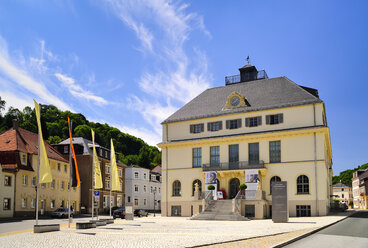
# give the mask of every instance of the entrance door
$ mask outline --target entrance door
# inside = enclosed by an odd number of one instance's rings
[[[45,201],[43,200],[41,200],[41,210],[40,208],[41,215],[44,215],[45,213]]]
[[[239,190],[240,180],[238,178],[234,178],[230,180],[229,187],[229,199],[234,199],[237,194]]]

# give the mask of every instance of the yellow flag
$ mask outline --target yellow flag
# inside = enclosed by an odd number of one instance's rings
[[[121,190],[119,177],[118,175],[118,171],[115,154],[114,147],[112,139],[111,140],[111,163],[112,173],[111,171],[112,189],[114,191],[119,191]]]
[[[101,172],[100,167],[100,163],[96,152],[95,143],[95,135],[93,130],[91,128],[92,136],[93,147],[94,165],[94,171],[95,185],[95,189],[98,189],[103,188]]]
[[[37,121],[38,128],[39,142],[39,157],[40,161],[39,168],[39,183],[47,183],[52,182],[52,177],[51,170],[49,165],[49,161],[48,159],[42,134],[41,124],[40,117],[40,107],[38,103],[34,100],[36,117]]]

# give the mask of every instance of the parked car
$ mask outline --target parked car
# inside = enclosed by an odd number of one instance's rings
[[[68,215],[69,209],[67,208],[62,207],[60,208],[59,208],[55,211],[51,213],[52,218],[53,217],[56,217],[61,218],[68,217]],[[71,216],[72,218],[74,214],[74,210],[71,210],[70,214]]]
[[[119,207],[113,211],[113,215],[112,213],[114,219],[117,218],[123,218],[121,219],[125,218],[125,208],[123,207]]]
[[[148,216],[148,212],[144,211],[146,210],[139,209],[135,209],[134,214],[134,215],[139,217],[144,216],[148,217],[146,216]]]

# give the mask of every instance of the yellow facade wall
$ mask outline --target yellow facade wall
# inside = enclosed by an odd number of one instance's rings
[[[44,201],[44,214],[54,211],[61,206],[62,201],[64,201],[64,207],[67,207],[68,197],[69,168],[69,164],[52,159],[49,159],[53,180],[55,180],[54,188],[52,188],[51,183],[46,183],[43,188],[42,184],[39,188],[39,210],[41,210],[41,202]],[[38,156],[33,154],[32,159],[32,166],[35,171],[19,170],[16,176],[16,202],[15,211],[17,216],[31,215],[35,211],[36,203],[36,192],[35,187],[32,183],[32,179],[33,177],[37,178],[37,168]],[[71,188],[71,204],[75,205],[74,211],[79,212],[80,202],[80,188]],[[27,176],[27,181],[25,185],[23,183],[23,176]],[[26,199],[26,207],[22,206],[22,199]],[[54,201],[54,207],[51,206],[51,201]],[[34,201],[34,206],[32,206],[32,198]],[[60,166],[58,171],[58,163]],[[62,188],[62,184],[64,184],[64,188]],[[64,170],[66,165],[66,171]]]

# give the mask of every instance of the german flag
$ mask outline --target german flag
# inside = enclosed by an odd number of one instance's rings
[[[70,139],[71,153],[71,162],[72,166],[71,173],[71,179],[72,181],[71,186],[74,187],[79,187],[80,185],[80,179],[78,169],[77,162],[76,158],[73,144],[72,140],[71,127],[70,119],[68,116],[68,123]]]

